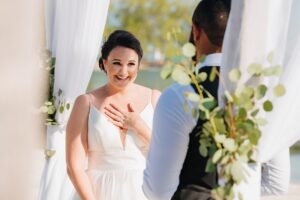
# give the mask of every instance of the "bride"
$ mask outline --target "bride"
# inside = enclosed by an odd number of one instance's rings
[[[119,30],[112,33],[102,47],[102,56],[99,61],[100,68],[107,74],[108,80],[107,84],[87,94],[82,95],[77,98],[67,126],[66,143],[66,150],[67,168],[69,176],[81,199],[96,200],[111,200],[116,199],[131,200],[136,199],[141,200],[146,199],[142,191],[143,171],[145,167],[145,156],[151,136],[151,132],[153,113],[155,106],[160,94],[159,91],[150,89],[134,83],[138,72],[140,63],[143,53],[139,42],[130,32]],[[86,168],[86,157],[88,162]]]

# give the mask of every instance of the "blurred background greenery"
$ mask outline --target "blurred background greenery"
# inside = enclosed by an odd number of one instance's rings
[[[188,40],[191,28],[191,19],[194,8],[199,1],[191,0],[163,0],[165,1],[157,0],[112,0],[110,5],[108,17],[104,35],[104,40],[113,31],[117,29],[123,29],[131,32],[141,41],[144,52],[143,67],[161,67],[163,64],[166,58],[173,56],[176,49]],[[176,39],[179,43],[175,43],[170,40],[170,34],[176,34]]]

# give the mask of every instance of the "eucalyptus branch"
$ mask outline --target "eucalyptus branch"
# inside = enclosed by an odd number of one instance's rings
[[[199,94],[201,99],[204,99],[203,91],[201,89],[198,83],[194,74],[194,73],[189,72],[189,74],[193,83],[195,84],[197,91]]]
[[[228,108],[227,110],[229,115],[230,129],[230,135],[233,139],[235,136],[235,134],[236,126],[234,118],[233,113],[232,103],[228,101],[227,104]],[[215,72],[224,88],[225,91],[228,91],[227,87],[223,78],[217,70]]]
[[[230,133],[230,137],[233,138],[237,135],[235,133],[236,127],[235,122],[233,114],[232,104],[231,102],[227,102],[227,109],[229,117],[229,123]]]
[[[264,98],[267,92],[273,91],[274,95],[279,97],[284,95],[285,89],[283,85],[279,84],[272,90],[268,90],[267,86],[263,84],[253,86],[246,84],[239,87],[233,91],[229,91],[219,71],[214,66],[209,77],[212,82],[217,76],[224,89],[225,93],[224,101],[225,105],[223,108],[215,105],[218,100],[213,97],[206,89],[201,87],[201,81],[207,80],[207,74],[200,73],[195,75],[194,70],[195,65],[189,64],[196,51],[195,47],[190,43],[186,43],[182,48],[182,52],[189,62],[183,62],[180,56],[181,62],[177,60],[174,66],[166,65],[161,72],[161,76],[165,78],[171,77],[177,82],[183,85],[194,84],[196,88],[194,94],[188,94],[187,98],[196,103],[200,110],[200,115],[205,114],[205,121],[200,130],[202,133],[199,140],[200,144],[199,153],[204,157],[209,156],[209,162],[207,162],[206,171],[210,172],[214,171],[217,164],[220,168],[219,177],[224,179],[225,184],[212,190],[212,198],[219,200],[233,200],[235,195],[233,188],[237,185],[246,180],[244,165],[252,161],[252,156],[257,150],[257,145],[261,135],[260,126],[266,123],[264,119],[255,117],[260,110],[255,106],[258,100],[263,100],[263,109],[266,113],[272,111],[273,105],[271,101]],[[261,64],[250,64],[247,70],[250,75],[255,77],[266,76],[279,76],[280,66],[264,68]],[[241,72],[239,68],[233,68],[228,75],[229,79],[233,84],[237,84],[241,77]],[[211,151],[208,155],[208,147]],[[268,61],[271,65],[271,60]]]

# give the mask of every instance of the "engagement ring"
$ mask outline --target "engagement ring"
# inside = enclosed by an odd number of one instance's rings
[[[118,117],[118,121],[121,122],[123,122],[124,121],[122,117]]]

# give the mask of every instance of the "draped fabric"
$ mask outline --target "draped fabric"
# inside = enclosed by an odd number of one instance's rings
[[[222,75],[227,89],[231,90],[240,85],[254,81],[266,84],[269,88],[266,99],[271,99],[274,107],[273,111],[264,115],[269,124],[262,126],[262,137],[259,144],[259,153],[258,157],[259,161],[264,162],[271,159],[274,155],[295,143],[300,137],[300,124],[298,121],[300,118],[300,91],[299,93],[300,80],[299,76],[300,72],[300,24],[299,17],[300,1],[296,0],[250,0],[232,0],[232,7],[223,45]],[[279,79],[277,78],[254,80],[249,80],[250,76],[247,72],[247,68],[252,63],[258,63],[262,64],[264,68],[276,65],[280,65],[283,71]],[[236,67],[240,67],[242,74],[241,78],[237,85],[231,83],[227,75],[230,70]],[[282,82],[286,89],[286,95],[275,99],[272,93],[273,87]],[[268,55],[273,55],[272,63],[269,65],[267,59]],[[222,85],[219,90],[219,97],[223,96],[224,87]]]
[[[54,94],[57,98],[56,106],[59,100],[72,104],[77,96],[84,93],[86,89],[93,70],[100,47],[108,10],[109,0],[46,0],[45,6],[46,24],[47,48],[52,52],[52,56],[56,58],[55,70]],[[53,156],[46,160],[45,165],[41,179],[39,195],[38,198],[44,200],[65,200],[73,198],[74,193],[74,189],[67,175],[65,156],[65,126],[69,116],[70,110],[66,110],[62,113],[57,112],[56,118],[60,126],[50,126],[47,130],[47,150],[52,152]],[[58,95],[59,91],[63,92]]]

